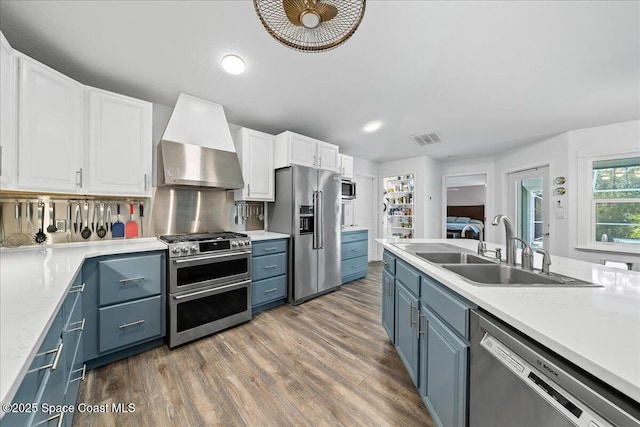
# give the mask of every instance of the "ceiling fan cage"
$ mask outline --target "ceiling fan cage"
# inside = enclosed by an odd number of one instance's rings
[[[263,25],[270,35],[283,44],[293,49],[306,52],[319,52],[328,50],[338,47],[351,37],[358,27],[364,15],[366,0],[319,0],[316,2],[335,7],[338,11],[336,16],[320,23],[316,28],[310,28],[300,25],[294,25],[287,16],[282,0],[254,0],[254,7]]]

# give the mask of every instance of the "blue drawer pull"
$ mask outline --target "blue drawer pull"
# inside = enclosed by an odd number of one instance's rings
[[[122,283],[126,283],[136,281],[140,281],[145,279],[145,277],[144,276],[141,276],[137,277],[123,279],[120,279],[119,282]]]
[[[277,288],[274,288],[266,290],[265,289],[264,293],[271,293],[277,291]]]
[[[44,365],[38,368],[29,371],[27,372],[32,372],[41,370],[49,368],[53,370],[57,369],[57,366],[62,352],[63,344],[64,343],[60,343],[60,345],[55,349],[47,351],[43,353],[38,354],[40,355],[45,354],[57,353],[56,354],[52,363],[50,364]]]
[[[278,265],[271,265],[267,266],[264,266],[264,269],[272,269],[278,267]]]
[[[125,324],[119,326],[120,329],[125,329],[125,328],[137,325],[143,324],[146,321],[143,319],[141,320],[140,320]]]
[[[86,318],[85,318],[80,321],[74,322],[69,325],[71,326],[80,324],[80,326],[67,330],[67,332],[79,331],[83,331],[84,329]]]
[[[86,367],[86,363],[85,363],[82,368],[72,371],[72,373],[82,371],[82,375],[79,377],[69,381],[69,382],[84,381],[85,379]]]

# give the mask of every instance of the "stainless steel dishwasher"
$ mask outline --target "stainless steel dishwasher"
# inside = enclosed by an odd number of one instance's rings
[[[485,312],[477,310],[471,313],[471,329],[469,411],[469,426],[474,427],[533,427],[548,426],[552,427],[569,426],[592,427],[619,426],[640,426],[640,404],[622,394]]]

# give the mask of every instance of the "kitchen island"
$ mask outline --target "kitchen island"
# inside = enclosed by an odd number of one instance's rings
[[[453,273],[397,247],[392,243],[447,243],[475,253],[478,241],[461,239],[455,240],[433,239],[377,239],[378,243],[391,253],[438,281],[443,285],[535,340],[634,400],[640,403],[640,273],[611,268],[552,255],[551,271],[560,274],[602,285],[602,287],[584,288],[556,287],[503,287],[475,286]],[[536,254],[534,264],[537,269],[541,269],[542,257]],[[504,254],[504,246],[488,243],[488,249],[502,248]]]
[[[141,238],[129,240],[118,240],[82,243],[75,243],[0,249],[0,401],[4,403],[11,401],[56,315],[63,303],[65,297],[74,280],[78,275],[85,259],[106,255],[166,250],[166,245],[155,238]]]

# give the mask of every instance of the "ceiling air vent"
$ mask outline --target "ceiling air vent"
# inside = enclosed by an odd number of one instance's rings
[[[424,146],[443,142],[442,138],[437,131],[431,131],[427,132],[410,136],[410,137],[416,144],[420,146]]]

